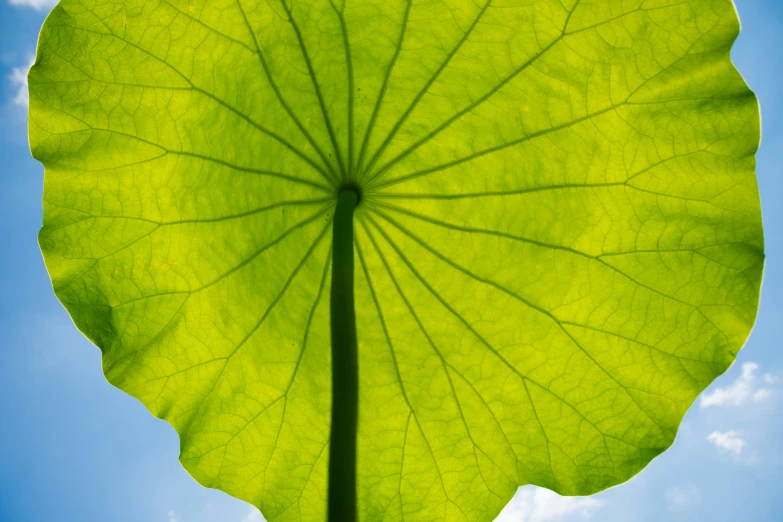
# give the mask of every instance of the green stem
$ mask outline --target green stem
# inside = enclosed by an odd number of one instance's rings
[[[353,240],[353,213],[358,200],[358,193],[349,187],[341,191],[335,213],[333,227],[333,246],[331,292],[332,391],[331,426],[328,489],[328,522],[357,522],[356,472],[356,449],[358,406],[358,359],[353,287],[354,263]]]

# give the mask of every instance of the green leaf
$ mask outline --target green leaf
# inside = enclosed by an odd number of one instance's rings
[[[83,333],[102,349],[106,378],[173,425],[181,436],[183,465],[199,482],[258,505],[268,520],[325,520],[331,398],[329,309],[331,224],[340,186],[354,182],[362,193],[355,215],[355,296],[359,359],[358,501],[360,520],[492,521],[520,485],[535,484],[567,495],[590,494],[627,480],[672,444],[683,414],[698,394],[733,362],[755,319],[763,264],[763,243],[754,159],[760,133],[757,103],[728,57],[740,26],[730,0],[343,0],[63,0],[45,22],[31,76],[30,137],[33,153],[46,167],[41,247],[57,294]]]

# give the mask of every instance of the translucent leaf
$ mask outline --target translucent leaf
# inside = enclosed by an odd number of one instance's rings
[[[763,264],[763,245],[754,156],[759,139],[758,103],[730,62],[729,51],[740,27],[731,0],[343,0],[63,0],[45,22],[30,79],[30,137],[33,153],[46,166],[44,214],[40,243],[57,295],[85,335],[102,349],[106,377],[180,432],[183,465],[199,482],[251,502],[271,521],[325,520],[331,398],[329,308],[331,222],[340,186],[356,184],[363,194],[356,210],[356,299],[360,378],[358,477],[360,520],[491,521],[521,485],[534,484],[568,495],[588,495],[629,479],[672,443],[684,412],[700,392],[732,363],[755,319]]]

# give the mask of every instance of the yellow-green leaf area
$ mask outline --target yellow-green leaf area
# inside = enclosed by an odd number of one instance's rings
[[[269,521],[325,521],[331,397],[329,302],[332,219],[341,185],[356,185],[362,193],[355,214],[355,300],[359,356],[358,509],[361,521],[492,521],[520,485],[535,484],[566,495],[587,495],[628,480],[673,443],[678,425],[694,398],[732,363],[755,319],[764,259],[754,155],[759,141],[759,105],[729,59],[740,24],[729,0],[62,0],[45,22],[30,79],[30,138],[33,154],[45,165],[44,220],[39,241],[57,294],[82,332],[102,350],[106,378],[174,426],[181,438],[181,463],[198,481],[258,506]]]

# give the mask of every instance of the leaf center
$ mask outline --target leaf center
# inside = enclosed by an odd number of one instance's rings
[[[352,181],[347,181],[342,184],[339,188],[337,200],[338,198],[338,201],[341,194],[346,191],[353,191],[356,195],[356,207],[360,206],[362,199],[362,191],[360,186],[356,182]]]

